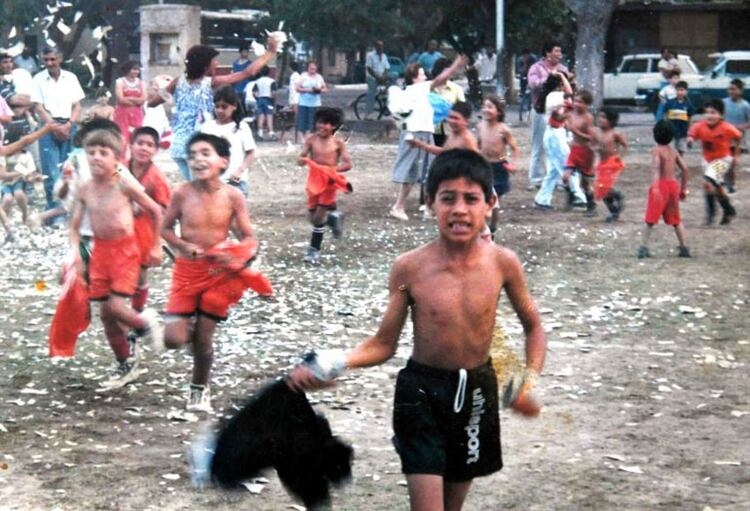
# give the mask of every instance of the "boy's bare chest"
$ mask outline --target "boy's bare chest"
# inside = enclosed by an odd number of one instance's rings
[[[437,319],[458,319],[458,316],[469,317],[476,315],[477,317],[489,310],[494,311],[502,286],[502,276],[497,271],[491,272],[482,268],[476,268],[469,271],[432,271],[428,270],[418,277],[410,288],[411,296],[418,310]]]
[[[312,156],[313,160],[322,165],[327,165],[332,166],[337,165],[339,157],[337,147],[334,141],[330,140],[331,141],[317,141],[312,144]]]
[[[115,183],[110,185],[92,185],[88,189],[84,199],[86,204],[87,209],[94,211],[115,211],[127,206],[130,202],[127,196],[123,193],[118,185]]]
[[[228,224],[231,220],[233,212],[231,201],[222,191],[211,194],[196,193],[190,194],[184,200],[180,218],[181,222],[185,224],[211,226]]]

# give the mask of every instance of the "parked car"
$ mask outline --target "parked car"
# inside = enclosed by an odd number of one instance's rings
[[[695,75],[691,74],[681,76],[688,84],[688,97],[696,108],[701,108],[705,101],[712,98],[723,98],[727,96],[727,89],[732,79],[739,78],[746,82],[750,81],[750,51],[730,51],[708,55],[717,60],[707,73]],[[646,106],[652,111],[656,109],[659,101],[658,92],[663,86],[662,80],[651,78],[645,78],[638,81],[635,99],[637,105]],[[742,96],[750,102],[750,88],[746,87]]]
[[[604,102],[609,103],[633,103],[639,80],[648,79],[661,80],[661,74],[658,69],[658,63],[661,57],[659,53],[637,54],[624,56],[616,71],[612,73],[604,73]],[[699,75],[699,69],[688,55],[678,55],[677,59],[682,73],[686,75]]]

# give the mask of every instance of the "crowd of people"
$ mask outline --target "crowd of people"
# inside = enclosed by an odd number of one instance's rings
[[[251,62],[244,49],[229,75],[216,75],[217,50],[200,44],[187,50],[184,73],[157,87],[143,82],[138,64],[128,63],[114,87],[115,108],[102,99],[81,124],[83,91],[74,74],[61,68],[62,57],[55,47],[42,51],[44,70],[32,76],[6,54],[0,54],[0,119],[10,137],[0,146],[3,205],[0,214],[9,242],[13,236],[8,214],[15,201],[25,221],[30,219],[25,193],[27,183],[43,182],[47,208],[41,219],[51,224],[70,217],[70,244],[77,272],[85,277],[89,301],[99,302],[103,330],[116,360],[116,371],[101,384],[107,390],[124,386],[141,375],[140,346],[145,341],[156,351],[190,346],[194,362],[186,406],[189,411],[211,411],[210,380],[215,330],[248,288],[265,295],[272,292],[270,283],[250,265],[258,249],[247,208],[248,178],[256,148],[253,135],[243,119],[248,94],[257,95],[257,109],[271,138],[274,85],[266,67],[278,50],[278,41],[271,37],[266,52]],[[401,256],[394,264],[388,284],[390,301],[378,333],[347,353],[319,353],[289,375],[290,387],[306,390],[318,388],[346,369],[380,364],[392,356],[409,310],[414,324],[414,353],[397,381],[394,428],[413,503],[428,504],[441,497],[448,507],[460,507],[473,478],[500,470],[497,380],[488,358],[498,296],[504,289],[525,328],[527,364],[507,404],[529,416],[540,411],[530,392],[544,362],[545,335],[516,254],[491,242],[500,220],[499,203],[511,189],[511,176],[519,167],[519,147],[505,119],[505,101],[493,95],[484,98],[479,125],[472,131],[472,110],[452,78],[469,65],[466,55],[447,60],[433,43],[406,67],[404,97],[411,107],[400,136],[391,178],[399,190],[389,215],[408,222],[407,197],[419,185],[423,214],[437,219],[438,239]],[[629,143],[617,129],[618,113],[605,107],[592,114],[593,93],[576,86],[557,43],[547,43],[538,62],[524,64],[534,107],[528,180],[538,210],[551,210],[554,191],[565,190],[567,210],[579,208],[592,217],[600,200],[608,210],[607,222],[618,222],[625,196],[615,187]],[[743,82],[733,80],[727,100],[709,100],[702,121],[689,123],[694,112],[676,68],[665,69],[666,84],[653,132],[652,171],[640,257],[650,257],[648,245],[652,229],[660,220],[674,227],[679,242],[678,257],[691,257],[678,207],[687,194],[688,169],[681,155],[688,145],[702,143],[706,223],[713,223],[718,203],[724,225],[736,215],[730,200],[744,130],[750,128],[750,107],[741,98]],[[290,77],[290,102],[296,110],[298,131],[304,137],[298,163],[309,170],[305,188],[312,236],[303,260],[317,265],[326,231],[338,238],[343,234],[344,216],[336,207],[337,193],[352,190],[344,174],[353,167],[345,140],[335,134],[344,122],[342,110],[322,106],[321,96],[328,88],[313,61]],[[170,154],[185,181],[172,188],[154,161],[163,133],[144,123],[147,111],[173,99]],[[163,319],[148,305],[148,269],[161,263],[163,238],[175,260],[171,288]],[[366,59],[368,87],[382,83],[389,67],[380,41]],[[437,120],[434,94],[451,106],[443,118]],[[483,75],[491,78],[496,56],[486,51]],[[424,387],[441,389],[426,397],[419,394]]]

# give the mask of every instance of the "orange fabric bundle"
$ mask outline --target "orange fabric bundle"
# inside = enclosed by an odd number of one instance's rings
[[[73,262],[64,265],[63,272],[63,283],[61,295],[59,299],[49,332],[49,357],[70,357],[74,356],[77,339],[80,334],[85,331],[91,320],[88,296],[88,287],[82,276],[78,273]]]
[[[336,171],[336,167],[321,165],[306,157],[305,162],[309,170],[305,189],[309,199],[325,195],[335,195],[335,191],[343,191],[348,193],[353,190],[352,186],[343,174]]]
[[[594,185],[595,198],[598,200],[602,199],[610,193],[620,172],[624,169],[624,165],[619,156],[614,155],[599,163],[596,169],[596,175]]]

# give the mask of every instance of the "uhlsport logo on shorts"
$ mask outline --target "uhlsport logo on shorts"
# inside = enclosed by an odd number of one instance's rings
[[[468,450],[467,464],[475,463],[479,460],[480,454],[480,442],[479,438],[481,417],[485,410],[485,400],[482,394],[481,388],[475,388],[472,394],[472,409],[468,424],[465,428],[468,438],[467,444]]]

